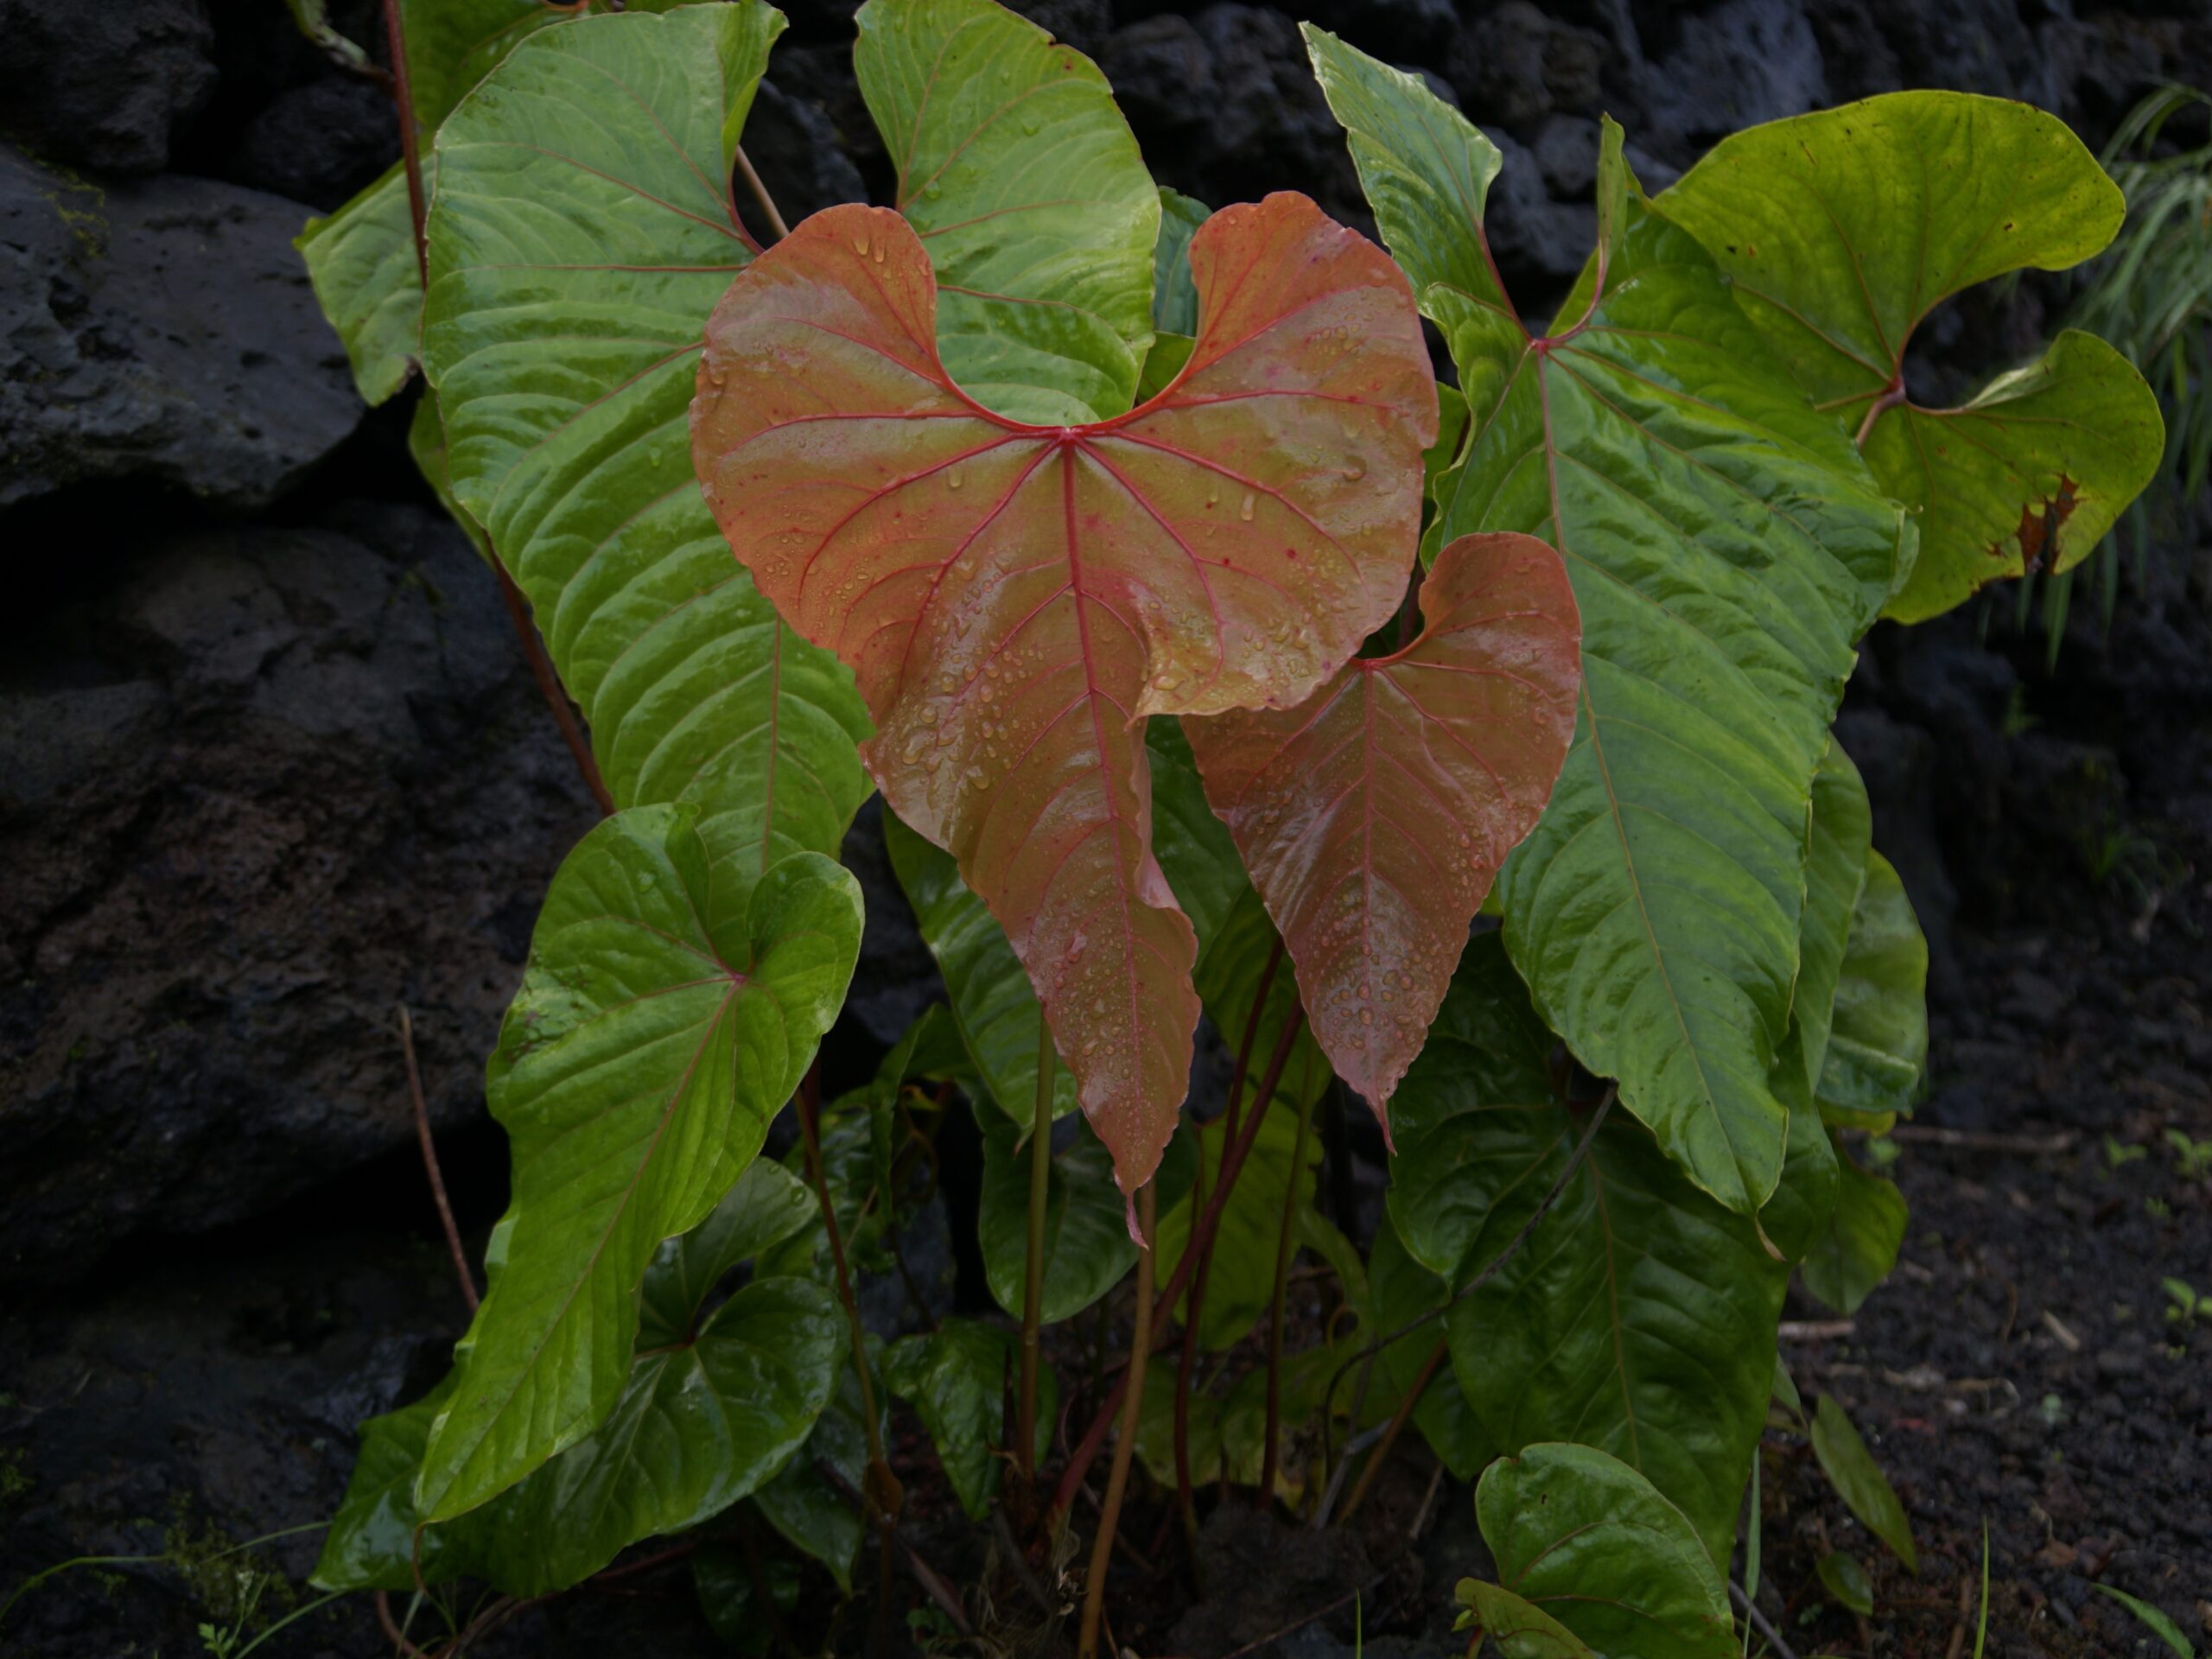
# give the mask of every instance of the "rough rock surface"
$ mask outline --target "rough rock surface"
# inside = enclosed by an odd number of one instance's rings
[[[315,528],[218,531],[155,547],[99,592],[9,652],[0,702],[0,1025],[7,1051],[0,1064],[0,1280],[81,1273],[134,1234],[192,1232],[238,1219],[401,1143],[411,1130],[393,1008],[410,1005],[435,1122],[453,1126],[480,1112],[482,1062],[515,984],[543,884],[594,815],[530,677],[491,577],[456,530],[418,507],[348,503]]]
[[[99,0],[96,4],[56,5],[47,0],[0,0],[0,128],[56,161],[119,174],[149,174],[167,166],[177,132],[205,107],[215,90],[214,31],[203,0]]]
[[[362,416],[339,340],[320,313],[292,242],[305,216],[296,203],[213,181],[177,177],[96,187],[47,169],[0,145],[0,507],[75,485],[121,478],[158,482],[231,508],[265,506],[353,431]]]

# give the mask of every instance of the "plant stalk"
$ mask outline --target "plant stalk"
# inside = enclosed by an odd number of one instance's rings
[[[735,148],[734,159],[736,167],[761,209],[775,239],[779,241],[789,234],[789,227],[741,145]]]
[[[1340,1519],[1347,1523],[1359,1508],[1432,1378],[1448,1351],[1448,1338],[1439,1338],[1411,1387],[1404,1394],[1379,1443],[1368,1461],[1344,1505]]]
[[[401,132],[404,164],[419,275],[423,289],[428,289],[426,207],[418,140],[399,0],[384,0],[383,10],[391,65],[391,87]]]
[[[1201,1248],[1194,1236],[1185,1255],[1196,1254],[1184,1316],[1185,1336],[1175,1379],[1173,1402],[1173,1446],[1179,1510],[1192,1560],[1196,1561],[1197,1528],[1188,1446],[1190,1401],[1198,1356],[1198,1334],[1209,1277],[1212,1238],[1210,1231]],[[1239,1107],[1262,1014],[1285,948],[1279,932],[1272,940],[1242,1034],[1224,1111],[1223,1169],[1226,1176],[1229,1147],[1238,1139]],[[1201,1150],[1192,1198],[1192,1213],[1204,1214],[1208,1207],[1204,1154]]]
[[[457,1224],[448,1200],[435,1147],[412,1036],[410,1013],[404,1003],[397,1006],[398,1026],[415,1123],[430,1192],[454,1262],[463,1297],[472,1315],[479,1309],[480,1299]]]
[[[868,1463],[862,1496],[864,1522],[878,1530],[880,1541],[879,1603],[874,1636],[879,1652],[886,1637],[894,1519],[892,1508],[899,1500],[899,1485],[886,1460],[862,1325],[821,1151],[818,1125],[819,1101],[819,1066],[817,1059],[803,1078],[797,1103],[810,1180],[815,1190],[830,1249],[839,1296],[848,1314],[854,1363],[861,1397]]]
[[[1134,1331],[1129,1364],[1124,1381],[1121,1426],[1087,1574],[1077,1653],[1079,1659],[1096,1659],[1106,1580],[1135,1448],[1154,1321],[1154,1285],[1156,1261],[1156,1182],[1147,1181],[1139,1195],[1140,1225],[1145,1238],[1138,1262]]]
[[[1024,1299],[1015,1446],[1015,1465],[1025,1481],[1033,1478],[1038,1393],[1040,1369],[1041,1320],[1046,1234],[1052,1156],[1052,1149],[1056,1051],[1052,1034],[1039,1001],[1035,1099],[1031,1135],[1031,1173],[1025,1259]]]
[[[1197,1255],[1211,1241],[1228,1197],[1258,1135],[1265,1114],[1255,1111],[1236,1141],[1225,1149],[1220,1181],[1198,1217],[1179,1262],[1156,1299],[1151,1327],[1160,1329],[1191,1278]],[[1057,1537],[1115,1414],[1120,1410],[1128,1383],[1126,1376],[1109,1394],[1062,1474],[1048,1517],[1047,1534]],[[1280,1036],[1258,1091],[1259,1098],[1272,1098],[1305,1018],[1303,1007],[1295,1008]]]
[[[1281,1383],[1289,1267],[1296,1249],[1294,1232],[1300,1202],[1300,1177],[1310,1136],[1312,1109],[1310,1100],[1300,1102],[1294,1147],[1281,1219],[1271,1300],[1262,1465],[1257,1503],[1263,1513],[1271,1507],[1279,1462]],[[1269,1102],[1255,1101],[1255,1115],[1265,1114]]]

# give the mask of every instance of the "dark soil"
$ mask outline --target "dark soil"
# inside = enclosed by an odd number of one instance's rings
[[[0,170],[0,532],[16,583],[0,633],[0,1602],[35,1573],[87,1554],[0,1613],[0,1655],[197,1655],[307,1605],[315,1532],[340,1498],[359,1421],[417,1395],[441,1371],[464,1317],[412,1143],[390,1011],[413,1007],[448,1179],[475,1246],[505,1201],[505,1145],[482,1110],[480,1071],[549,872],[591,817],[481,568],[429,502],[404,455],[404,407],[363,415],[301,299],[288,236],[391,159],[375,100],[299,41],[272,0],[103,0],[97,27],[61,27],[72,7],[0,0],[0,131],[29,155]],[[2004,598],[1869,644],[1841,727],[1934,950],[1930,1096],[1897,1145],[1912,1219],[1898,1273],[1849,1322],[1793,1297],[1783,1354],[1806,1398],[1833,1392],[1897,1482],[1920,1543],[1916,1578],[1862,1533],[1780,1418],[1764,1444],[1762,1607],[1796,1650],[1951,1659],[1967,1650],[1987,1527],[1992,1655],[2163,1653],[2098,1584],[2143,1596],[2212,1647],[2212,1312],[2170,1320],[2169,1277],[2212,1296],[2212,1174],[2189,1176],[2168,1135],[2212,1136],[2212,545],[2202,505],[2167,519],[2146,580],[2126,582],[2109,641],[2081,603],[2055,671]],[[1313,0],[1305,13],[1447,86],[1507,151],[1491,226],[1509,279],[1541,314],[1587,248],[1597,114],[1623,118],[1640,175],[1656,189],[1724,129],[1904,85],[2005,92],[2058,110],[2093,143],[2156,80],[2212,81],[2212,16],[2184,0],[1735,0],[1681,7],[1649,0]],[[1109,1598],[1116,1642],[1146,1656],[1446,1653],[1453,1580],[1483,1564],[1468,1495],[1408,1436],[1351,1528],[1315,1534],[1255,1513],[1246,1495],[1205,1504],[1199,1581],[1162,1495],[1136,1480]],[[1354,177],[1281,7],[1141,0],[1023,0],[1109,71],[1160,180],[1217,203],[1293,187],[1363,225]],[[849,68],[849,0],[797,0],[747,145],[792,216],[887,183]],[[677,1561],[531,1608],[476,1651],[489,1656],[722,1653]],[[847,850],[868,891],[868,934],[853,1001],[823,1052],[829,1086],[859,1081],[936,986],[866,813]],[[1943,397],[2034,348],[2063,296],[2037,278],[1933,319],[1917,368]],[[916,1421],[893,1419],[911,1537],[954,1584],[981,1584],[995,1547],[952,1503]],[[938,1310],[985,1305],[971,1241],[935,1205],[908,1232],[909,1262]],[[368,1599],[308,1611],[257,1650],[272,1659],[390,1655]],[[863,1652],[875,1611],[871,1561],[848,1609],[810,1567],[794,1626],[822,1651]],[[99,262],[76,241],[41,242],[60,172],[144,232]],[[1356,1232],[1380,1192],[1379,1148],[1364,1132],[1332,1138],[1327,1190]],[[1003,1574],[977,1616],[1007,1653],[1059,1624]],[[1866,1628],[1833,1605],[1814,1569],[1829,1548],[1858,1555],[1877,1592]],[[1080,1320],[1057,1352],[1079,1433],[1096,1335]],[[943,1191],[973,1194],[978,1151],[955,1116],[941,1141]],[[201,291],[227,299],[186,327],[133,331],[150,292],[191,313]],[[889,1275],[864,1287],[871,1323],[890,1332],[912,1313]],[[909,1647],[934,1626],[903,1573],[889,1624]],[[373,41],[370,0],[337,0],[340,26]]]

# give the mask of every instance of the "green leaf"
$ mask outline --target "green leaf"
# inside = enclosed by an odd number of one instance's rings
[[[1472,1481],[1492,1452],[1489,1437],[1473,1414],[1452,1365],[1439,1366],[1414,1408],[1412,1420],[1438,1459],[1458,1481]],[[1386,1333],[1445,1305],[1450,1293],[1444,1281],[1414,1259],[1398,1236],[1395,1223],[1386,1210],[1369,1263],[1376,1323]],[[1379,1357],[1389,1382],[1399,1395],[1411,1386],[1446,1327],[1438,1320],[1397,1340]],[[1356,1376],[1344,1384],[1344,1393],[1357,1387]]]
[[[743,925],[711,925],[714,879],[690,808],[639,808],[601,822],[563,862],[538,918],[524,982],[508,1014],[487,1076],[487,1100],[512,1140],[515,1185],[487,1294],[461,1345],[462,1381],[434,1428],[416,1496],[426,1520],[446,1520],[485,1501],[604,1421],[627,1379],[643,1279],[661,1241],[701,1223],[757,1153],[769,1121],[787,1100],[841,1003],[858,953],[861,902],[854,878],[817,854],[793,855],[754,886]]]
[[[1549,540],[1567,561],[1582,621],[1584,680],[1578,733],[1546,817],[1507,865],[1498,883],[1508,944],[1540,1007],[1588,1069],[1619,1079],[1622,1100],[1700,1185],[1732,1210],[1756,1212],[1782,1173],[1787,1113],[1770,1081],[1797,975],[1809,791],[1859,637],[1887,597],[1907,531],[1830,419],[1813,412],[1744,317],[1703,250],[1643,202],[1621,165],[1607,166],[1599,219],[1613,235],[1561,312],[1576,325],[1541,341],[1527,333],[1497,283],[1478,220],[1488,143],[1414,79],[1317,41],[1330,62],[1324,88],[1356,138],[1354,154],[1384,236],[1449,342],[1477,426],[1465,461],[1443,480],[1427,547],[1482,531],[1521,531]]]
[[[1190,269],[1188,250],[1191,238],[1212,210],[1204,203],[1163,186],[1158,191],[1160,211],[1160,228],[1154,245],[1152,300],[1154,327],[1161,334],[1192,336],[1197,333],[1198,315],[1198,296]]]
[[[1198,1338],[1202,1351],[1214,1352],[1230,1347],[1251,1332],[1271,1300],[1285,1199],[1292,1186],[1300,1109],[1293,1099],[1280,1090],[1274,1098],[1217,1224]],[[1157,1273],[1163,1281],[1175,1271],[1186,1244],[1197,1207],[1218,1181],[1226,1124],[1225,1116],[1218,1116],[1194,1130],[1200,1170],[1189,1194],[1159,1215]],[[1321,1138],[1307,1135],[1305,1159],[1296,1166],[1297,1205],[1311,1207],[1317,1185]]]
[[[1465,396],[1456,388],[1440,385],[1440,429],[1437,442],[1423,453],[1425,492],[1432,504],[1437,499],[1440,485],[1446,473],[1459,461],[1470,423],[1470,412]]]
[[[801,1230],[818,1214],[816,1200],[804,1183],[777,1164],[754,1160],[704,1219],[684,1234],[662,1241],[646,1270],[642,1290],[643,1313],[638,1346],[651,1349],[688,1340],[692,1323],[719,1281],[734,1267],[761,1254]]]
[[[1816,1096],[1824,1119],[1834,1126],[1884,1129],[1894,1115],[1909,1111],[1927,1056],[1926,983],[1928,957],[1926,943],[1896,870],[1878,853],[1870,852],[1836,990],[1834,1018]]]
[[[323,1591],[411,1588],[417,1565],[425,1583],[444,1582],[461,1571],[461,1557],[441,1529],[423,1533],[417,1562],[413,1488],[431,1425],[452,1394],[458,1374],[449,1373],[428,1395],[400,1409],[368,1420],[360,1426],[360,1445],[344,1500],[327,1529],[310,1582]]]
[[[1464,1580],[1457,1586],[1457,1599],[1465,1609],[1454,1629],[1478,1629],[1496,1645],[1505,1659],[1594,1659],[1589,1647],[1551,1615],[1500,1586],[1475,1580]]]
[[[696,1525],[759,1488],[805,1442],[830,1395],[849,1339],[844,1313],[831,1293],[809,1280],[772,1276],[743,1287],[705,1322],[693,1343],[639,1356],[626,1389],[600,1427],[482,1510],[451,1523],[466,1537],[471,1572],[512,1595],[540,1596],[582,1581],[633,1542]]]
[[[585,19],[540,32],[512,52],[440,129],[423,359],[445,416],[452,488],[527,594],[563,682],[587,716],[602,772],[619,805],[696,801],[723,916],[741,914],[749,883],[789,851],[835,853],[868,787],[855,747],[868,724],[845,670],[782,626],[719,537],[694,479],[685,429],[707,315],[753,250],[725,188],[735,143],[781,17],[758,0]]]
[[[1716,1561],[1726,1559],[1774,1372],[1775,1332],[1789,1268],[1767,1253],[1751,1220],[1726,1211],[1690,1185],[1640,1127],[1617,1109],[1529,1242],[1447,1316],[1453,1368],[1487,1458],[1570,1435],[1623,1458],[1689,1517]],[[1493,933],[1472,940],[1424,1051],[1397,1095],[1389,1213],[1409,1253],[1456,1291],[1500,1257],[1561,1174],[1588,1127],[1589,1109],[1559,1105],[1547,1069],[1553,1042]]]
[[[329,21],[327,0],[285,0],[297,26],[315,46],[341,67],[357,73],[371,69],[370,59],[360,46],[340,32]]]
[[[1147,721],[1147,745],[1153,785],[1152,841],[1156,856],[1181,908],[1191,919],[1203,961],[1251,887],[1227,827],[1211,810],[1184,726],[1179,720],[1162,718]],[[1248,941],[1230,948],[1250,948]]]
[[[408,442],[410,456],[446,512],[465,534],[478,554],[489,563],[495,558],[483,531],[452,494],[444,428],[435,393],[425,388],[418,399],[409,428]]]
[[[1033,1119],[1039,1021],[1036,995],[1001,925],[984,905],[961,880],[955,859],[912,830],[887,806],[883,812],[884,838],[891,862],[947,988],[953,1020],[991,1099],[1012,1122],[1025,1129]],[[1056,1067],[1053,1111],[1056,1118],[1077,1109],[1076,1080],[1065,1066]]]
[[[849,1363],[849,1338],[843,1348],[847,1357],[834,1392],[805,1445],[778,1476],[754,1494],[754,1505],[786,1542],[823,1563],[842,1592],[850,1594],[854,1566],[863,1540],[862,1517],[817,1469],[817,1461],[834,1467],[855,1493],[864,1490],[868,1442],[858,1379]],[[879,1434],[887,1434],[887,1395],[878,1388]],[[873,1357],[880,1346],[872,1337],[869,1344]]]
[[[1821,1584],[1847,1611],[1863,1617],[1871,1614],[1873,1609],[1872,1587],[1863,1567],[1855,1557],[1843,1551],[1830,1551],[1816,1562],[1816,1572]]]
[[[2126,359],[2094,337],[2066,332],[2037,365],[1996,380],[1961,410],[1925,410],[1904,397],[1905,354],[1918,324],[1948,296],[2019,268],[2066,270],[2102,250],[2122,225],[2122,194],[2063,122],[2022,103],[1953,92],[1910,91],[1763,125],[1727,137],[1665,194],[1662,207],[1703,242],[1732,280],[1739,304],[1772,342],[1815,404],[1857,431],[1878,482],[1922,515],[1921,554],[1888,613],[1912,621],[1948,610],[1989,579],[2035,569],[2062,571],[2088,554],[2154,472],[2164,439],[2156,397]]]
[[[1840,1179],[1835,1205],[1828,1227],[1800,1265],[1806,1288],[1823,1303],[1847,1317],[1854,1314],[1866,1299],[1894,1269],[1909,1218],[1906,1203],[1893,1181],[1866,1172],[1839,1147],[1836,1159]]]
[[[365,402],[373,407],[385,402],[403,386],[414,371],[419,349],[423,289],[404,164],[397,163],[328,217],[311,217],[294,244],[304,259],[319,304],[345,346],[357,390]],[[435,175],[432,158],[424,157],[424,189],[427,196]]]
[[[1725,1585],[1688,1518],[1632,1467],[1602,1451],[1583,1445],[1541,1443],[1490,1466],[1477,1486],[1476,1515],[1503,1587],[1554,1618],[1601,1659],[1734,1659],[1733,1624]]]
[[[695,1550],[690,1558],[692,1575],[702,1613],[725,1645],[742,1655],[765,1655],[775,1640],[775,1627],[757,1597],[763,1587],[779,1614],[789,1615],[797,1610],[801,1587],[799,1565],[786,1559],[759,1559],[749,1565],[745,1549],[706,1543]]]
[[[1153,259],[1161,218],[1160,200],[1103,76],[1089,60],[992,0],[873,0],[858,12],[854,70],[897,172],[896,204],[927,245],[941,295],[936,337],[945,368],[959,385],[988,409],[1041,425],[1088,422],[1128,410],[1152,332]]]
[[[1839,981],[1871,849],[1871,805],[1857,767],[1832,738],[1813,784],[1806,875],[1807,894],[1801,928],[1799,979],[1793,995],[1789,1032],[1777,1054],[1773,1087],[1793,1115],[1812,1110],[1815,1091],[1823,1069]]]
[[[974,1319],[948,1319],[935,1332],[904,1338],[891,1344],[884,1357],[884,1377],[893,1391],[914,1406],[930,1433],[957,1501],[972,1521],[985,1519],[998,1487],[1004,1452],[1001,1446],[1009,1379],[1019,1367],[1019,1341],[1007,1331]],[[1040,1370],[1035,1458],[1045,1457],[1057,1416],[1057,1381],[1049,1365]]]
[[[1065,1320],[1096,1303],[1127,1274],[1137,1259],[1137,1246],[1128,1235],[1123,1197],[1113,1182],[1111,1156],[1085,1124],[1072,1147],[1054,1155],[1048,1189],[1042,1319],[1047,1325]],[[1009,1121],[995,1114],[983,1117],[984,1160],[976,1228],[993,1297],[1013,1317],[1021,1316],[1025,1297],[1030,1160],[1026,1141]]]
[[[1820,1465],[1847,1507],[1872,1535],[1889,1545],[1911,1572],[1917,1573],[1916,1553],[1909,1522],[1890,1481],[1874,1462],[1861,1436],[1831,1395],[1819,1398],[1811,1423],[1810,1439]]]
[[[2124,1591],[2100,1583],[2094,1583],[2091,1586],[2122,1605],[2182,1659],[2196,1659],[2195,1650],[2173,1620],[2159,1608]]]

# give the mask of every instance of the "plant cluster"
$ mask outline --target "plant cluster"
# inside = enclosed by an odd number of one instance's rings
[[[1476,1496],[1499,1580],[1461,1586],[1471,1626],[1559,1654],[1733,1654],[1728,1563],[1771,1401],[1874,1533],[1912,1564],[1903,1508],[1832,1399],[1806,1413],[1776,1357],[1787,1284],[1850,1313],[1895,1263],[1904,1203],[1846,1148],[1910,1109],[1924,1056],[1924,944],[1830,723],[1866,630],[1942,613],[1994,577],[2065,570],[2096,544],[2158,461],[2158,402],[2110,345],[2074,331],[1957,410],[1922,408],[1906,390],[1912,331],[1947,296],[2020,267],[2066,268],[2112,239],[2120,194],[2063,125],[2024,105],[1903,93],[1739,133],[1655,200],[1605,125],[1592,256],[1555,321],[1535,327],[1502,284],[1482,225],[1499,151],[1422,82],[1309,27],[1315,73],[1349,139],[1382,248],[1291,193],[1216,211],[1156,187],[1099,71],[992,0],[868,0],[854,61],[899,180],[893,205],[834,207],[786,231],[739,145],[781,17],[763,2],[391,0],[409,160],[301,243],[371,401],[423,375],[413,436],[423,471],[533,613],[610,810],[555,877],[486,1082],[513,1147],[513,1198],[486,1253],[489,1285],[445,1381],[372,1423],[316,1581],[411,1596],[410,1646],[461,1580],[511,1599],[454,1621],[450,1649],[518,1604],[600,1574],[631,1544],[679,1533],[710,1616],[743,1646],[801,1617],[778,1535],[844,1589],[871,1538],[890,1572],[902,1495],[883,1451],[891,1396],[919,1414],[961,1506],[987,1518],[1052,1618],[1074,1529],[1091,1531],[1080,1650],[1096,1650],[1110,1541],[1135,1459],[1194,1517],[1216,1482],[1316,1517],[1354,1506],[1408,1421]],[[862,1090],[821,1103],[812,1063],[855,965],[862,905],[837,849],[869,791],[881,791],[890,855],[948,988]],[[1007,1324],[956,1319],[884,1345],[858,1319],[855,1268],[888,1262],[954,1093],[983,1126],[980,1246]],[[1335,1083],[1365,1098],[1393,1147],[1387,1217],[1365,1257],[1316,1205],[1317,1110]],[[1080,1387],[1090,1428],[1053,1466],[1058,1388],[1039,1338],[1135,1276],[1133,1336],[1116,1382]],[[1286,1284],[1301,1252],[1326,1272],[1337,1307],[1317,1345],[1287,1352]],[[1237,1057],[1224,1110],[1201,1120],[1187,1098],[1202,1016]],[[800,1140],[783,1163],[760,1157],[771,1120],[796,1097]],[[1109,1436],[1115,1450],[1096,1525],[1074,1503]],[[1423,321],[1447,342],[1455,385],[1437,384]]]

